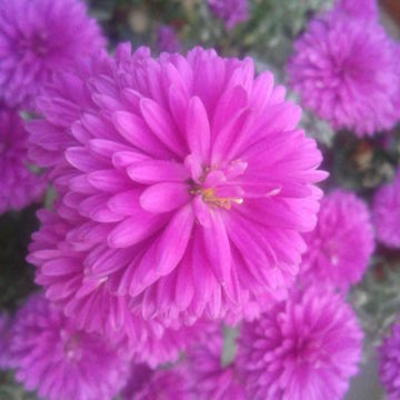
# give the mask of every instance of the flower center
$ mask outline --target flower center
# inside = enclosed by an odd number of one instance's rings
[[[209,205],[215,207],[223,208],[228,210],[232,207],[232,203],[239,204],[243,204],[243,198],[219,197],[216,193],[216,188],[208,188],[196,187],[196,185],[189,191],[193,195],[200,195],[203,201]]]
[[[245,193],[242,187],[242,182],[236,178],[241,177],[248,164],[240,161],[235,161],[222,168],[216,166],[206,167],[198,165],[192,171],[192,178],[189,182],[189,193],[193,196],[200,196],[203,202],[210,206],[229,210],[235,204],[243,204]]]

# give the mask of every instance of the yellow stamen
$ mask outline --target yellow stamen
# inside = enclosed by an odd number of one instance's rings
[[[240,204],[244,203],[242,198],[229,198],[217,197],[213,188],[195,188],[191,190],[190,189],[190,193],[194,195],[200,195],[204,202],[212,206],[217,207],[223,208],[228,210],[231,209],[232,203]]]

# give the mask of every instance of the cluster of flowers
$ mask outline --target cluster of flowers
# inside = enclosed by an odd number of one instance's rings
[[[39,198],[48,183],[54,186],[58,196],[52,210],[39,210],[40,230],[33,235],[28,259],[36,268],[36,281],[44,290],[31,296],[13,317],[4,315],[0,322],[0,367],[16,369],[16,379],[48,400],[108,400],[120,392],[123,399],[229,399],[312,400],[342,399],[360,360],[363,335],[355,314],[344,298],[350,286],[361,280],[374,249],[374,220],[378,239],[387,245],[400,246],[400,235],[396,230],[400,179],[377,192],[371,219],[367,204],[352,193],[337,189],[323,197],[316,184],[328,175],[318,169],[323,157],[314,142],[298,126],[302,110],[285,99],[285,88],[275,84],[271,72],[256,73],[252,59],[221,58],[215,51],[196,48],[186,54],[164,53],[154,58],[146,47],[133,52],[128,44],[119,45],[112,57],[105,50],[106,41],[80,0],[0,0],[0,145],[2,166],[0,211],[20,208]],[[378,25],[374,1],[368,9],[353,6],[355,2],[342,0],[328,13],[317,18],[297,44],[289,69],[293,85],[303,96],[303,102],[337,127],[351,129],[361,135],[392,127],[400,115],[400,74],[395,60],[396,46]],[[233,16],[221,1],[209,1],[211,9],[231,28],[249,13],[245,1],[237,2]],[[399,369],[391,352],[382,371],[383,379],[398,391],[393,377]],[[228,324],[241,328],[235,344],[230,346]],[[17,110],[32,113],[24,126]],[[30,163],[46,172],[39,176],[27,168]],[[394,345],[390,341],[383,347],[390,350]]]

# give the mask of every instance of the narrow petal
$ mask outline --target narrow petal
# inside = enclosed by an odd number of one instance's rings
[[[188,190],[188,186],[186,184],[178,183],[160,183],[151,186],[143,192],[140,198],[140,204],[145,210],[156,213],[162,213],[171,211],[182,206],[190,201],[191,197]]]
[[[168,181],[171,182],[182,182],[190,177],[186,169],[182,164],[171,161],[155,160],[150,160],[134,164],[127,168],[127,172],[131,179],[137,182],[148,184]]]
[[[140,242],[155,233],[161,227],[164,222],[164,219],[144,212],[141,215],[135,214],[135,216],[128,218],[118,224],[111,232],[108,236],[108,243],[111,248],[125,248]]]
[[[197,97],[193,97],[190,101],[186,117],[186,135],[189,148],[192,154],[197,154],[204,163],[209,163],[210,141],[210,127],[207,112],[201,100]]]
[[[181,260],[186,250],[191,235],[194,219],[190,204],[180,210],[174,215],[158,240],[152,244],[150,248],[143,257],[132,278],[132,283],[130,289],[130,295],[134,297],[162,276],[168,275],[178,264]]]
[[[131,144],[142,151],[146,154],[150,154],[158,158],[168,157],[170,154],[164,145],[159,141],[148,127],[143,119],[132,113],[121,111],[117,111],[112,116],[114,125],[120,134]]]
[[[185,149],[183,145],[179,140],[179,135],[173,122],[165,110],[152,100],[148,99],[142,99],[140,103],[142,115],[151,130],[165,146],[175,154],[183,157],[185,154]]]

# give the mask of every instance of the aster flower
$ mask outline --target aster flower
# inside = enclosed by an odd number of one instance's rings
[[[305,248],[302,233],[311,230],[315,225],[321,192],[314,184],[327,175],[317,169],[322,159],[315,142],[297,128],[301,109],[284,99],[285,89],[274,86],[271,74],[267,72],[255,78],[253,61],[221,58],[212,50],[195,49],[186,56],[165,53],[155,60],[142,51],[129,57],[123,47],[109,73],[90,79],[91,98],[96,101],[72,125],[63,153],[65,157],[62,169],[58,168],[55,183],[61,196],[57,211],[67,226],[55,243],[43,244],[47,223],[34,238],[34,242],[42,242],[40,249],[53,251],[35,254],[36,244],[32,245],[30,261],[38,266],[38,282],[46,287],[49,298],[57,300],[88,325],[95,325],[100,318],[109,318],[109,325],[122,316],[116,310],[123,301],[132,312],[139,312],[147,319],[161,319],[164,324],[178,320],[191,324],[199,318],[221,318],[230,311],[235,312],[267,291],[279,290],[292,284]],[[45,106],[55,102],[51,96],[41,100],[44,122],[53,128],[46,131],[49,143],[59,132],[53,108]],[[105,313],[104,303],[97,300],[106,292],[113,294],[116,304],[109,303]],[[68,258],[55,256],[62,247],[68,248]],[[57,102],[59,116],[64,105],[69,110],[69,102]],[[81,310],[91,307],[93,312],[80,316]],[[79,263],[69,264],[69,258],[80,258]]]
[[[245,395],[244,390],[237,372],[236,364],[231,360],[224,366],[223,353],[224,341],[222,328],[217,324],[209,328],[207,334],[204,339],[198,342],[189,348],[187,352],[187,361],[185,366],[190,384],[191,390],[195,399],[202,400],[206,400],[210,399],[217,400],[245,400]]]
[[[303,257],[302,265],[304,272],[303,277],[313,282],[326,283],[342,289],[347,289],[351,285],[360,281],[369,264],[369,260],[374,250],[374,236],[368,208],[364,202],[352,193],[340,190],[336,190],[322,199],[317,225],[313,232],[304,235],[309,248]]]
[[[400,324],[397,322],[392,325],[390,334],[384,339],[383,343],[379,349],[380,356],[379,369],[380,380],[385,388],[388,395],[388,400],[396,400],[400,398],[400,381],[399,377],[400,365]]]
[[[51,76],[92,52],[103,47],[105,42],[95,21],[86,15],[86,8],[82,0],[0,0],[0,98],[10,106],[19,106],[32,108],[34,96],[38,94],[45,82],[49,80]]]
[[[45,188],[45,179],[29,170],[28,166],[27,147],[27,139],[28,135],[18,114],[15,110],[0,106],[0,169],[1,173],[0,178],[0,214],[10,210],[19,210],[25,207],[31,203],[39,200],[42,195]]]
[[[341,296],[328,290],[319,290],[312,287],[303,292],[294,292],[286,301],[278,303],[255,322],[243,324],[239,341],[237,364],[244,380],[248,398],[256,400],[274,400],[278,399],[303,400],[337,400],[342,399],[348,387],[350,377],[358,371],[361,350],[362,334],[354,313]]]
[[[193,399],[189,391],[188,383],[184,371],[179,367],[175,367],[171,369],[165,369],[153,370],[142,364],[137,364],[132,367],[130,380],[122,395],[122,400],[165,400],[169,399],[180,400],[189,400]]]
[[[163,25],[158,28],[157,34],[157,46],[160,51],[165,52],[177,52],[180,50],[181,46],[179,39],[174,29],[171,26]]]
[[[106,341],[100,336],[77,330],[72,320],[65,319],[63,313],[46,300],[42,294],[35,294],[29,298],[27,302],[18,312],[13,323],[9,345],[9,349],[12,365],[16,370],[16,379],[24,385],[27,390],[36,390],[42,398],[52,400],[69,400],[73,399],[98,400],[108,400],[118,393],[126,381],[128,375],[129,361],[122,353],[125,349],[120,349]]]
[[[397,172],[395,179],[390,183],[384,185],[377,190],[373,198],[372,207],[372,219],[376,234],[377,240],[387,246],[393,248],[400,248],[400,234],[399,230],[400,218],[400,172]]]
[[[81,270],[84,260],[80,252],[60,240],[67,233],[73,235],[77,241],[99,241],[95,231],[91,232],[83,225],[77,230],[70,230],[68,225],[62,217],[47,210],[42,210],[37,213],[39,218],[43,225],[41,232],[33,235],[34,243],[31,247],[32,254],[29,260],[35,263],[43,263],[44,271],[50,269],[54,271],[59,267],[57,274],[51,278],[52,285],[46,293],[54,302],[63,304],[66,315],[72,319],[77,329],[85,329],[91,332],[101,332],[105,337],[114,342],[123,341],[137,362],[144,362],[153,367],[163,363],[176,361],[181,353],[192,343],[203,336],[208,323],[200,321],[189,327],[173,327],[165,328],[158,320],[144,320],[140,314],[131,311],[132,306],[127,297],[115,295],[111,281],[109,286],[99,284],[97,275],[92,273],[89,269]],[[72,301],[68,301],[69,295],[61,288],[72,284],[77,281],[81,281],[82,289]],[[37,283],[46,286],[49,278],[48,274],[39,273],[36,279]],[[112,257],[106,263],[118,263],[118,258]],[[67,270],[62,270],[63,266],[68,266]],[[64,260],[60,265],[59,260]]]
[[[354,131],[358,136],[371,135],[377,131],[390,129],[399,121],[400,89],[400,79],[398,63],[398,51],[394,42],[386,34],[382,26],[373,18],[357,17],[345,9],[351,2],[342,1],[344,10],[339,8],[313,19],[306,31],[295,44],[294,54],[288,64],[288,70],[292,87],[299,93],[305,106],[311,109],[322,118],[330,122],[335,129],[346,129]]]
[[[208,4],[213,13],[219,18],[224,21],[225,25],[228,29],[232,29],[238,24],[247,20],[249,17],[248,3],[247,0],[208,0]]]

